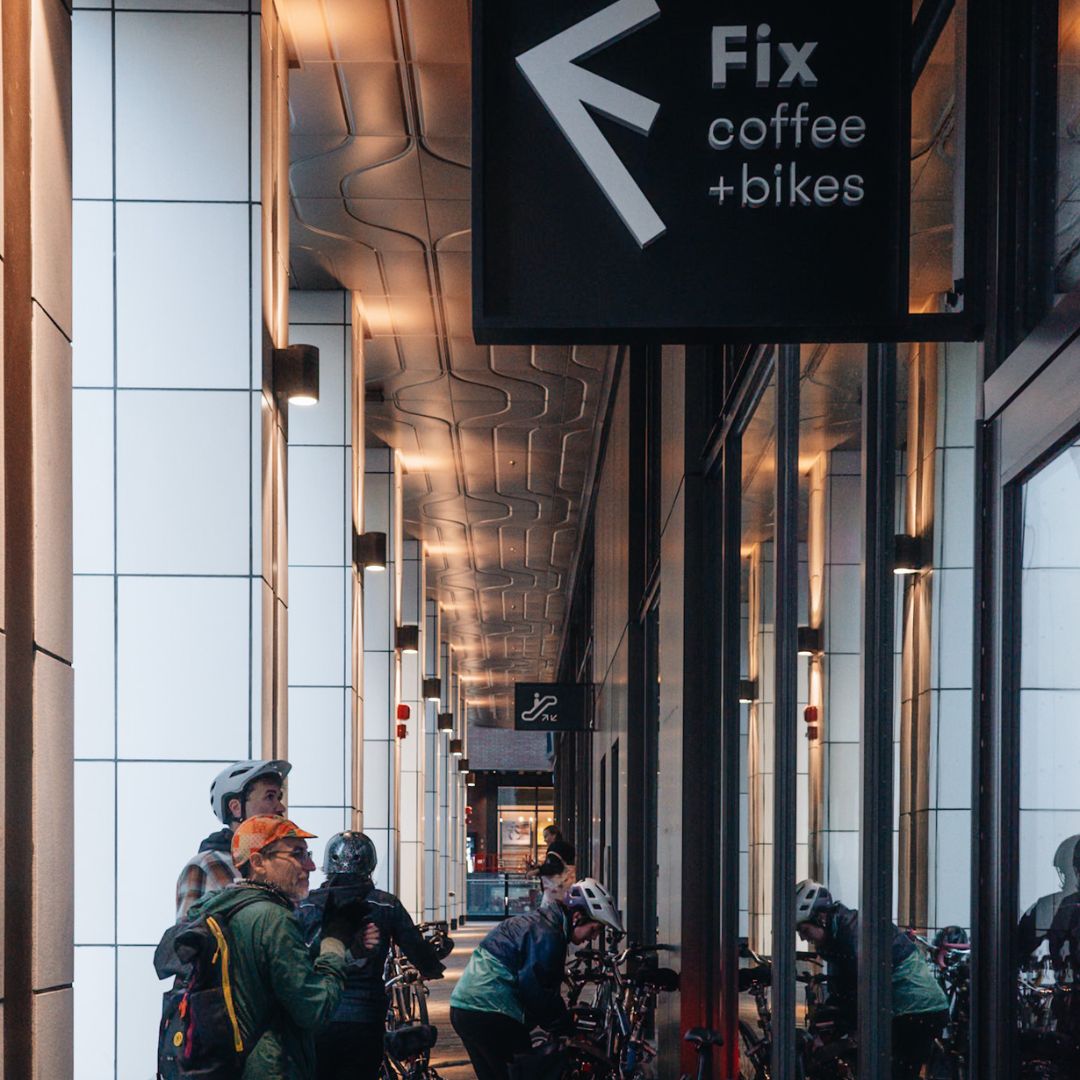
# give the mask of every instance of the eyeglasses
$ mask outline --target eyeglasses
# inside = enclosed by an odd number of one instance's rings
[[[299,847],[301,848],[284,849],[280,849],[273,851],[265,852],[264,856],[269,858],[279,856],[285,856],[293,859],[302,866],[306,863],[314,864],[311,852],[307,847]]]

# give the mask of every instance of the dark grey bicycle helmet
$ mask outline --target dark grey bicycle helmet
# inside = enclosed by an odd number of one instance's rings
[[[349,873],[371,878],[377,865],[377,853],[373,841],[361,831],[344,831],[335,835],[328,841],[324,855],[323,872],[328,875]]]
[[[968,933],[963,927],[956,925],[949,925],[939,930],[933,940],[933,945],[938,948],[950,946],[960,946],[969,945],[970,941]]]

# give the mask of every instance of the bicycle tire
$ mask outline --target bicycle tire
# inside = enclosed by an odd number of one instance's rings
[[[755,1032],[748,1022],[740,1020],[738,1024],[738,1080],[769,1080],[769,1069],[761,1060],[763,1053],[767,1057],[769,1047],[764,1038]]]

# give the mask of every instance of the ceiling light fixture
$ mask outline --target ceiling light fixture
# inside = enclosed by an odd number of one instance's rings
[[[437,676],[423,678],[422,688],[423,696],[427,701],[439,703],[441,700],[441,679]]]
[[[313,345],[297,344],[272,350],[272,377],[274,394],[292,405],[301,406],[315,406],[319,400],[319,348]]]
[[[404,624],[396,628],[396,645],[402,654],[417,654],[419,650],[419,626],[415,624]]]
[[[386,570],[387,562],[387,534],[382,532],[366,532],[362,534],[353,534],[353,563],[356,570],[382,572]]]
[[[800,656],[819,656],[824,654],[822,628],[819,626],[815,627],[804,625],[797,628],[797,651]]]

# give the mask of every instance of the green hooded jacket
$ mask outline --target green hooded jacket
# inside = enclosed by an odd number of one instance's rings
[[[314,1035],[331,1020],[344,988],[345,957],[326,950],[314,960],[305,945],[291,905],[281,894],[247,883],[240,883],[205,897],[190,910],[188,918],[226,913],[253,888],[266,892],[266,901],[247,904],[231,918],[226,929],[230,945],[230,967],[233,998],[245,1046],[262,1031],[246,1062],[242,1080],[313,1080],[315,1073]]]

